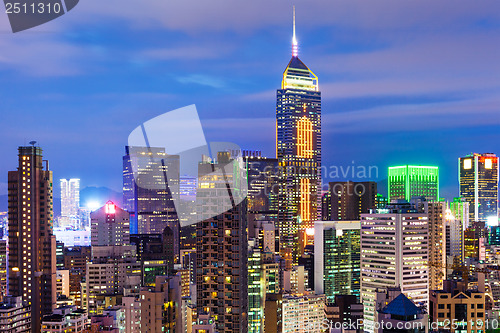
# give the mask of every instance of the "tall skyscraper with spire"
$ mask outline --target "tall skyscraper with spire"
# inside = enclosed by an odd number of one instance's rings
[[[321,164],[321,95],[318,84],[318,77],[298,58],[298,44],[295,32],[295,7],[293,13],[293,24],[292,57],[284,72],[281,87],[277,92],[276,123],[277,139],[276,152],[282,171],[282,185],[280,193],[279,225],[281,254],[290,261],[295,262],[308,241],[307,236],[313,234],[307,230],[312,230],[314,223],[318,218],[319,207],[318,203],[321,184],[320,168]]]

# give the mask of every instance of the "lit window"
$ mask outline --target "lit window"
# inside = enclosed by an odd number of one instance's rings
[[[472,167],[472,159],[465,159],[463,163],[464,170],[465,169],[471,169]]]
[[[488,158],[489,159],[485,159],[485,168],[488,169],[492,169],[493,166],[492,159]]]

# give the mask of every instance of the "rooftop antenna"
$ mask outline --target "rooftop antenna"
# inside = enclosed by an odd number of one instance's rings
[[[28,143],[34,147],[36,145],[37,141],[31,141]]]
[[[296,32],[295,9],[295,5],[293,5],[293,30],[292,49],[292,55],[293,57],[297,57],[298,55],[298,45],[296,37]]]

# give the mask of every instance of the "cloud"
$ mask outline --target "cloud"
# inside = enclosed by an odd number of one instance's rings
[[[323,121],[322,125],[325,133],[345,133],[366,132],[373,133],[419,131],[440,130],[451,128],[460,128],[490,126],[500,126],[500,117],[498,117],[498,105],[500,105],[500,97],[448,102],[420,104],[406,104],[379,107],[340,113],[332,113],[323,115]]]
[[[183,84],[194,84],[216,88],[221,89],[219,88],[224,88],[227,86],[224,80],[220,78],[207,75],[199,74],[193,74],[189,75],[183,76],[176,78],[178,82],[182,83]]]

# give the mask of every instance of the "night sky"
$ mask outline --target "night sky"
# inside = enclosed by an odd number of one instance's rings
[[[196,103],[208,141],[232,141],[247,149],[257,149],[274,158],[275,136],[275,100],[283,72],[291,56],[292,1],[245,1],[81,0],[77,7],[59,19],[29,31],[12,34],[5,14],[0,12],[0,196],[7,191],[7,171],[16,169],[17,147],[36,139],[44,151],[56,178],[81,178],[83,186],[104,186],[121,191],[122,157],[129,133],[141,123],[170,110]],[[500,1],[490,1],[367,1],[303,1],[296,1],[299,56],[319,78],[323,101],[323,165],[328,166],[377,166],[380,174],[372,180],[381,181],[387,177],[387,166],[398,164],[438,165],[441,170],[441,195],[450,198],[458,194],[457,158],[471,152],[500,152]]]

